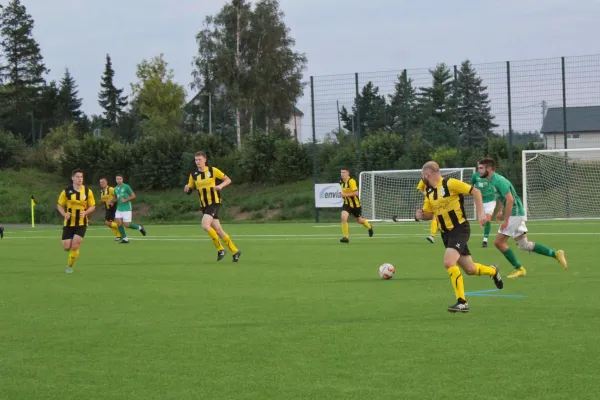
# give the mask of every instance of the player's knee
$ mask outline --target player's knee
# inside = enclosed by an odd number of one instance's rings
[[[499,250],[503,250],[505,249],[506,245],[505,241],[498,237],[494,240],[494,243],[495,247]]]
[[[535,245],[533,242],[529,242],[527,238],[526,237],[516,241],[517,244],[519,249],[525,251],[532,251]]]

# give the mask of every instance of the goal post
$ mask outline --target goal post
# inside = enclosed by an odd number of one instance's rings
[[[415,190],[422,176],[422,169],[414,169],[412,170],[398,170],[364,171],[359,174],[359,196],[362,208],[362,216],[369,221],[391,221],[394,216],[401,221],[414,221],[415,211],[423,206],[423,194]],[[442,168],[440,170],[443,177],[455,178],[465,182],[469,182],[476,168]],[[474,201],[465,201],[465,211],[469,219],[474,218]]]
[[[600,148],[581,149],[522,150],[522,198],[527,220],[578,219],[600,219],[600,197],[595,191],[600,179]]]

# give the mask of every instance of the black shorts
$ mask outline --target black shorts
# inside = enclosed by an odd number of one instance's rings
[[[362,208],[360,207],[353,208],[346,204],[345,203],[342,207],[342,211],[345,211],[356,218],[360,218],[362,215]]]
[[[112,222],[115,220],[116,212],[116,208],[114,209],[107,209],[105,212],[105,221]]]
[[[210,204],[202,209],[203,214],[205,215],[209,215],[213,217],[213,219],[219,219],[219,212],[221,204],[219,203],[212,203],[214,204]]]
[[[87,226],[69,227],[64,226],[63,229],[62,236],[62,240],[71,240],[76,235],[81,237],[84,238],[86,232]]]
[[[470,251],[468,247],[468,241],[470,237],[470,226],[468,221],[467,221],[460,225],[459,225],[448,232],[442,232],[441,236],[444,244],[446,248],[452,248],[458,251],[461,256],[467,256],[471,255]]]

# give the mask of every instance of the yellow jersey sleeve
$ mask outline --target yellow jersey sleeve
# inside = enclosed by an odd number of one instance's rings
[[[433,213],[433,209],[430,201],[428,197],[426,196],[425,195],[422,211],[430,213]]]
[[[216,179],[224,179],[225,177],[225,175],[222,171],[217,168],[213,167],[213,174]]]
[[[94,195],[92,190],[90,189],[88,189],[87,203],[87,207],[91,207],[96,205],[96,203]]]
[[[470,194],[473,188],[471,185],[459,180],[454,178],[450,178],[447,182],[448,188],[450,192],[450,193],[459,194]]]
[[[65,207],[67,203],[67,199],[65,190],[63,190],[60,194],[58,200],[58,205]]]
[[[421,192],[425,192],[426,188],[426,186],[423,180],[424,179],[421,179],[418,184],[417,189],[417,191]]]
[[[196,187],[195,181],[192,173],[189,174],[188,182],[188,186],[191,188],[195,189]]]
[[[109,195],[113,197],[115,196],[114,189],[114,187],[110,187],[109,190]]]
[[[352,178],[349,182],[349,187],[352,192],[357,191],[358,191],[358,188],[356,180]]]

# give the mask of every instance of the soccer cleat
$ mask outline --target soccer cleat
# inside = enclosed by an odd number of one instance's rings
[[[558,261],[563,267],[566,271],[568,269],[568,265],[566,260],[565,253],[563,250],[559,250],[555,252],[555,257]]]
[[[488,247],[488,243],[487,240],[484,240],[482,243],[482,248],[486,248]]]
[[[452,313],[457,313],[457,312],[461,313],[465,313],[469,312],[469,308],[468,303],[467,303],[463,301],[459,300],[456,304],[448,307],[448,311]]]
[[[118,242],[121,244],[129,244],[129,242],[128,238],[124,238],[126,239],[122,239]]]
[[[519,268],[514,270],[509,276],[508,274],[508,278],[512,279],[526,276],[526,269],[523,267],[519,267]]]
[[[374,232],[372,226],[368,231],[369,237],[373,237]]]
[[[497,265],[493,264],[492,267],[496,270],[496,274],[490,278],[494,279],[493,280],[498,290],[499,289],[503,289],[503,282],[501,276],[499,272],[499,269]]]
[[[143,225],[140,225],[140,229],[139,229],[142,235],[145,236],[147,235],[145,234],[147,234],[145,229]]]
[[[349,239],[346,237],[342,237],[344,238],[340,239],[340,242],[343,243],[349,243]]]
[[[0,239],[3,239],[4,235],[4,228],[2,227],[0,227]]]
[[[425,239],[429,242],[433,244],[435,242],[435,238],[433,236],[429,236]]]
[[[68,274],[73,273],[73,269],[70,267],[66,267],[65,272],[66,273]]]
[[[241,255],[241,251],[239,249],[233,256],[233,262],[239,262],[239,259]]]
[[[219,250],[221,251],[218,251],[217,261],[218,261],[222,260],[225,256],[226,254],[224,250]]]
[[[121,237],[116,237],[115,241],[119,242],[123,239]]]

